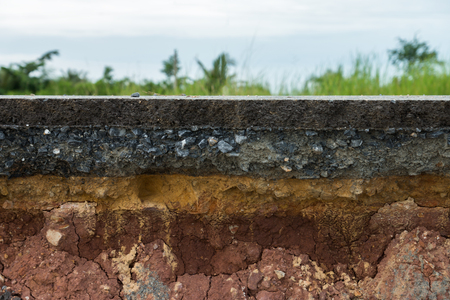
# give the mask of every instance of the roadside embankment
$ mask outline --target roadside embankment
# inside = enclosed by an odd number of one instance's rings
[[[0,96],[0,265],[0,285],[6,287],[1,293],[28,299],[404,299],[448,299],[450,276],[450,97],[160,97],[48,97]]]

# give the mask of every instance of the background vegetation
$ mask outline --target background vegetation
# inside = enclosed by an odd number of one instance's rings
[[[308,76],[304,80],[289,84],[283,81],[277,91],[270,91],[269,84],[262,80],[238,80],[236,74],[230,74],[230,67],[237,63],[226,53],[220,54],[209,67],[197,59],[197,62],[203,73],[203,77],[198,79],[179,76],[181,69],[177,51],[162,63],[162,73],[166,74],[166,79],[159,82],[148,80],[141,82],[134,82],[127,78],[116,80],[113,76],[113,68],[105,66],[103,77],[95,82],[88,80],[87,73],[68,69],[61,77],[51,78],[45,64],[60,52],[56,50],[47,52],[35,61],[11,64],[0,69],[0,94],[73,95],[129,95],[137,91],[144,95],[167,95],[176,94],[199,95],[267,95],[273,94],[310,95],[403,95],[450,95],[450,63],[438,60],[438,53],[416,37],[412,41],[398,38],[399,48],[388,50],[389,61],[395,68],[395,74],[388,75],[387,68],[383,73],[373,57],[360,55],[355,58],[350,69],[345,71],[342,65]]]

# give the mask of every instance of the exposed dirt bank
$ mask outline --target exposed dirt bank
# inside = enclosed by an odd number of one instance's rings
[[[0,184],[0,285],[6,286],[11,298],[14,293],[24,299],[325,299],[447,299],[450,279],[450,237],[449,200],[450,178],[430,175],[361,179],[270,180],[221,176],[194,177],[178,175],[145,175],[136,177],[116,178],[35,176],[2,180]]]

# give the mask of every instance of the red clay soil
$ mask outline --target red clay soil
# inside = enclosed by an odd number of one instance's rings
[[[0,299],[184,299],[427,299],[450,299],[450,223],[448,203],[449,178],[433,177],[335,181],[283,181],[273,182],[240,178],[197,178],[161,176],[129,179],[72,178],[68,179],[43,177],[19,178],[0,183],[0,288]]]
[[[331,271],[326,271],[317,263],[304,254],[282,248],[263,249],[256,262],[231,273],[226,272],[213,275],[197,274],[191,275],[187,273],[177,276],[175,271],[177,264],[182,263],[171,251],[161,239],[148,244],[141,244],[131,250],[127,255],[114,250],[103,251],[93,262],[65,252],[52,249],[42,235],[32,236],[19,245],[9,247],[5,253],[10,253],[11,261],[2,271],[2,284],[8,287],[8,291],[18,295],[23,299],[182,299],[186,300],[205,299],[393,299],[449,299],[450,261],[450,240],[441,237],[438,233],[420,227],[410,232],[405,231],[397,236],[389,245],[383,258],[372,275],[361,280],[355,278],[356,269],[372,269],[363,263],[350,269],[345,265],[337,263]],[[222,256],[222,264],[228,261],[236,262],[243,259],[230,256]]]
[[[238,219],[224,225],[212,225],[204,220],[183,216],[169,231],[155,230],[153,235],[134,232],[136,215],[117,212],[124,219],[120,233],[110,228],[119,228],[112,218],[119,219],[117,215],[96,215],[89,203],[68,203],[57,209],[34,215],[2,210],[1,236],[11,236],[0,245],[0,269],[2,285],[23,299],[271,299],[433,299],[448,299],[450,276],[450,241],[438,231],[443,222],[449,222],[448,209],[418,207],[411,199],[383,207],[368,220],[368,231],[347,247],[340,238],[314,229],[314,224],[301,219],[286,221],[273,217],[255,221],[253,227]],[[151,222],[165,225],[161,219],[154,218],[146,224],[153,228]],[[253,232],[253,241],[247,233]],[[105,227],[104,222],[109,222],[111,226]]]

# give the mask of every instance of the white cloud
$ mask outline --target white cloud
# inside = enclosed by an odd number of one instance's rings
[[[376,0],[365,1],[355,0],[336,1],[332,0],[306,0],[301,1],[289,0],[249,0],[245,1],[231,0],[216,0],[212,1],[202,0],[169,1],[121,0],[70,0],[0,0],[0,35],[74,36],[150,36],[154,35],[184,37],[228,37],[251,36],[256,34],[260,37],[267,36],[283,36],[308,33],[339,32],[347,32],[413,26],[419,22],[431,22],[437,26],[449,26],[450,6],[446,0],[425,1],[421,0]]]

